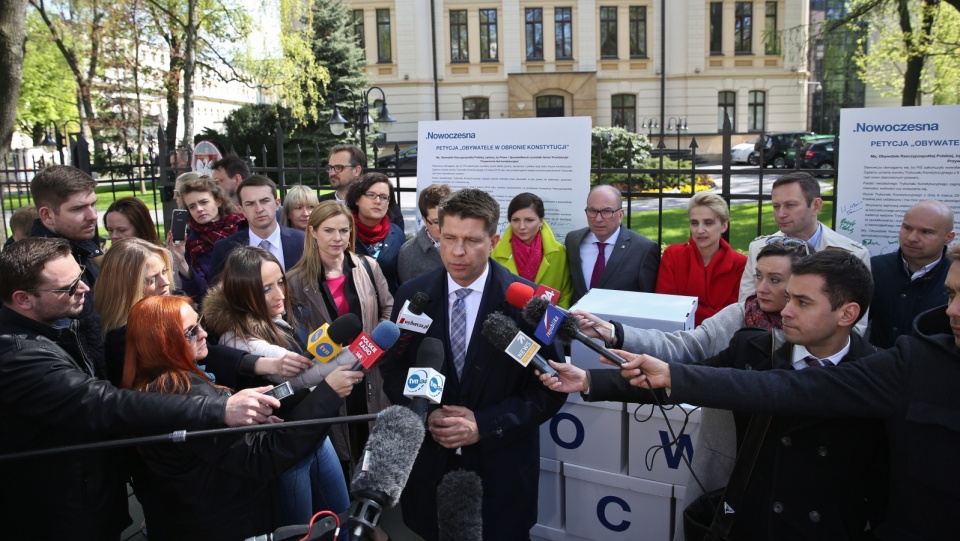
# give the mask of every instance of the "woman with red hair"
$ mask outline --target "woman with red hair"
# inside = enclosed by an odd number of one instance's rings
[[[242,539],[271,531],[281,524],[274,512],[276,492],[267,485],[319,444],[327,434],[326,426],[232,435],[185,442],[140,447],[145,464],[143,478],[137,484],[152,540],[173,540]],[[197,396],[229,395],[231,390],[215,384],[196,364],[207,355],[206,332],[189,299],[177,296],[147,297],[134,306],[128,318],[128,338],[122,387],[139,391]],[[336,416],[343,401],[325,379],[286,417],[291,420]]]

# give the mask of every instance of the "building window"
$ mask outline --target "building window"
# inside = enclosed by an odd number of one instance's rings
[[[766,2],[765,13],[764,48],[767,55],[779,55],[781,51],[780,44],[780,33],[777,29],[777,16],[778,2]]]
[[[753,132],[760,132],[765,131],[765,91],[750,91],[748,97],[748,131]]]
[[[734,50],[736,54],[752,54],[752,2],[736,2],[735,7],[734,46]]]
[[[615,127],[620,127],[632,132],[636,132],[636,96],[631,94],[612,95],[611,101],[612,125]]]
[[[555,9],[556,58],[569,60],[573,58],[572,41],[572,8],[568,7]]]
[[[354,37],[356,38],[357,44],[361,49],[365,49],[364,17],[363,10],[352,10],[352,28]]]
[[[479,9],[480,23],[480,55],[481,61],[496,61],[498,57],[497,20],[497,9]]]
[[[722,18],[723,6],[722,2],[710,2],[710,55],[722,55],[722,40],[723,29]]]
[[[527,60],[543,60],[543,13],[541,8],[525,8],[525,15],[526,43],[526,56]]]
[[[547,96],[541,96],[536,98],[536,117],[564,117],[564,100],[563,96],[549,95]]]
[[[489,119],[489,98],[481,98],[463,98],[463,119]]]
[[[390,21],[390,9],[376,9],[377,33],[378,57],[378,62],[392,62],[391,30]]]
[[[450,46],[451,62],[469,62],[468,43],[467,10],[450,10]]]
[[[617,43],[617,7],[600,7],[600,40],[601,48],[600,53],[602,58],[618,58]]]
[[[732,131],[736,132],[735,123],[736,116],[735,112],[736,94],[732,91],[722,91],[718,93],[718,121],[717,126],[718,132],[722,132],[724,120],[725,116],[729,117]]]
[[[647,29],[646,6],[630,7],[629,12],[630,54],[631,58],[643,58],[647,57],[646,36]]]

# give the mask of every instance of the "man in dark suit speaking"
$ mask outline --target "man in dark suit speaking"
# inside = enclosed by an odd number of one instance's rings
[[[446,378],[441,407],[430,410],[427,419],[428,432],[401,498],[404,523],[427,541],[437,541],[437,487],[446,472],[461,469],[477,472],[483,483],[483,538],[501,541],[529,540],[529,532],[537,518],[539,460],[539,425],[553,416],[563,404],[566,396],[549,390],[539,383],[533,367],[525,367],[491,345],[480,333],[483,323],[492,312],[501,310],[509,317],[519,320],[520,312],[505,302],[507,288],[514,282],[530,283],[510,273],[489,257],[498,240],[499,207],[496,201],[482,190],[463,189],[442,200],[439,207],[441,268],[402,284],[394,301],[394,321],[405,302],[419,292],[426,293],[432,301],[423,312],[433,320],[425,335],[415,337],[403,355],[381,364],[385,392],[393,403],[408,403],[403,394],[408,369],[415,364],[422,336],[431,336],[444,343],[445,358],[442,371]],[[539,350],[546,359],[563,359],[558,345]]]
[[[586,210],[589,227],[567,233],[565,244],[574,290],[572,300],[574,304],[592,288],[645,292],[654,292],[660,259],[660,250],[657,244],[644,236],[622,226],[623,215],[622,196],[617,189],[607,185],[600,185],[593,188],[588,196]]]

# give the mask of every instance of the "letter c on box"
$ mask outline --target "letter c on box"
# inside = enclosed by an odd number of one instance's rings
[[[568,413],[563,412],[559,412],[552,419],[550,425],[550,433],[552,438],[557,445],[565,449],[575,449],[579,447],[583,444],[585,437],[585,430],[580,420],[576,417]],[[573,440],[569,442],[563,441],[560,437],[558,431],[558,426],[561,420],[568,420],[574,424],[576,434]]]
[[[597,508],[597,514],[599,522],[606,528],[615,532],[622,532],[627,530],[632,522],[628,520],[624,520],[617,524],[613,524],[608,521],[605,515],[605,510],[607,506],[614,503],[620,506],[623,511],[628,513],[631,512],[629,504],[624,500],[615,496],[605,496],[598,501]]]

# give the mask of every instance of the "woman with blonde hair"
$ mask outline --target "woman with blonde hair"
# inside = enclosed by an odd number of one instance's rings
[[[313,189],[302,185],[295,185],[288,190],[283,202],[280,223],[284,226],[301,230],[305,230],[309,221],[309,217],[313,210],[319,203],[316,193]]]

